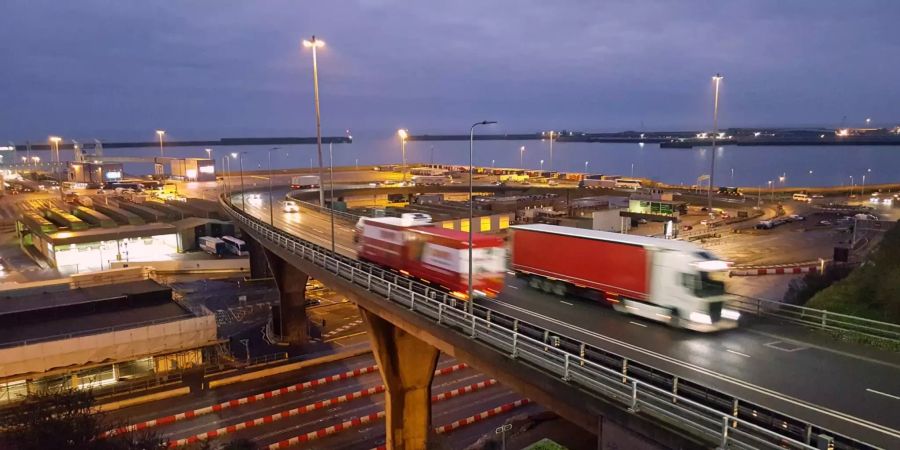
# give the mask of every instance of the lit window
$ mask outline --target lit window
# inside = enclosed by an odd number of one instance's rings
[[[461,219],[460,222],[460,230],[463,231],[469,231],[470,228],[468,219]]]
[[[489,231],[491,228],[491,219],[488,215],[488,217],[484,217],[480,218],[480,231]]]
[[[446,222],[442,222],[441,226],[446,229],[454,229],[455,227],[455,225],[453,221],[444,221]]]
[[[509,227],[509,224],[510,220],[509,216],[500,216],[499,221],[499,229],[505,229]]]

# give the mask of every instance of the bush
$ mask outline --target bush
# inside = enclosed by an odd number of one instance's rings
[[[896,225],[886,232],[882,240],[866,261],[843,279],[818,292],[807,302],[805,306],[887,322],[900,323],[900,226]]]

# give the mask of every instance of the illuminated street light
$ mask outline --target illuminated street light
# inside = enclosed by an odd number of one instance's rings
[[[49,137],[49,139],[51,143],[52,142],[54,146],[56,157],[56,162],[60,162],[59,149],[59,144],[61,141],[63,139],[57,136],[53,136]],[[52,162],[52,157],[51,160]]]
[[[861,195],[865,195],[864,188],[865,190],[865,185],[866,177],[868,173],[871,173],[871,168],[870,168],[865,171],[867,172],[862,175],[861,189],[860,194]]]
[[[163,138],[165,134],[165,130],[156,130],[156,134],[158,135],[160,148],[160,157],[164,156],[163,143]]]
[[[468,250],[468,309],[469,313],[473,313],[474,309],[473,288],[473,205],[473,184],[474,170],[473,166],[474,154],[474,131],[477,126],[483,125],[496,124],[496,121],[485,121],[474,123],[470,128],[470,143],[469,166],[469,211]]]
[[[540,160],[540,171],[543,172],[543,168],[544,160],[542,160],[544,159]]]
[[[319,187],[319,191],[320,207],[324,207],[324,187],[322,181],[324,177],[322,148],[321,127],[319,100],[318,75],[317,66],[317,49],[324,46],[325,42],[317,39],[313,34],[310,40],[303,40],[303,46],[312,49],[313,72],[314,92],[314,98],[316,121],[317,149],[318,163]]]
[[[552,130],[550,131],[549,132],[549,170],[552,171],[553,169],[553,147],[554,135],[555,133],[557,137],[560,135]]]
[[[520,166],[523,170],[525,168],[524,161],[525,146],[521,146],[519,150],[520,152]]]
[[[708,209],[711,215],[712,213],[712,191],[714,182],[716,150],[716,139],[718,135],[718,107],[720,83],[723,78],[718,72],[712,79],[714,83],[715,90],[714,99],[714,113],[713,117],[714,123],[714,127],[712,139],[712,147],[711,164],[708,194]]]
[[[397,132],[401,142],[401,152],[402,160],[401,158],[402,166],[402,182],[405,183],[406,179],[407,168],[406,159],[405,147],[408,136],[408,130],[404,129],[399,129]]]
[[[773,180],[769,180],[768,183],[770,188],[771,196],[771,201],[774,202],[774,184]]]
[[[585,173],[587,173],[589,162],[590,161],[585,161],[584,165],[584,169]]]
[[[205,151],[207,152],[208,158],[208,159],[212,159],[212,158],[211,154],[212,150],[211,148],[206,148]]]

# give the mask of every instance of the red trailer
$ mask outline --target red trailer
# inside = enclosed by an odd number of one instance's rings
[[[703,248],[688,242],[541,224],[512,226],[512,268],[518,275],[528,277],[530,286],[557,295],[578,294],[605,299],[617,310],[682,327],[703,331],[711,331],[735,326],[740,314],[724,307],[727,299],[724,282],[727,277],[728,263],[720,260]]]
[[[358,255],[359,259],[382,265],[442,286],[459,298],[466,298],[468,290],[468,233],[440,228],[433,225],[418,225],[407,223],[401,218],[364,218],[358,225]],[[474,232],[473,239],[473,291],[478,294],[493,298],[500,292],[504,284],[505,270],[505,250],[503,240],[499,237]]]

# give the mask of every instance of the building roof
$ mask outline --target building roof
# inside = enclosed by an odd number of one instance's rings
[[[161,223],[151,223],[142,225],[124,225],[114,228],[95,228],[79,231],[60,231],[55,233],[45,234],[41,233],[46,237],[48,241],[54,245],[60,245],[86,243],[96,242],[106,240],[113,240],[144,237],[166,234],[174,234],[177,230],[173,225]],[[40,233],[40,230],[31,230],[36,233]]]
[[[696,253],[701,252],[706,252],[703,248],[695,244],[683,241],[665,239],[593,230],[542,224],[532,224],[530,225],[518,225],[510,227],[513,229],[518,229],[562,235],[567,235],[582,238],[607,241],[658,249]]]
[[[27,341],[36,342],[55,339],[65,336],[87,335],[107,331],[113,328],[122,329],[149,322],[163,322],[191,317],[193,315],[171,300],[171,290],[150,280],[77,289],[49,294],[39,294],[0,301],[4,309],[0,317],[0,347]]]

